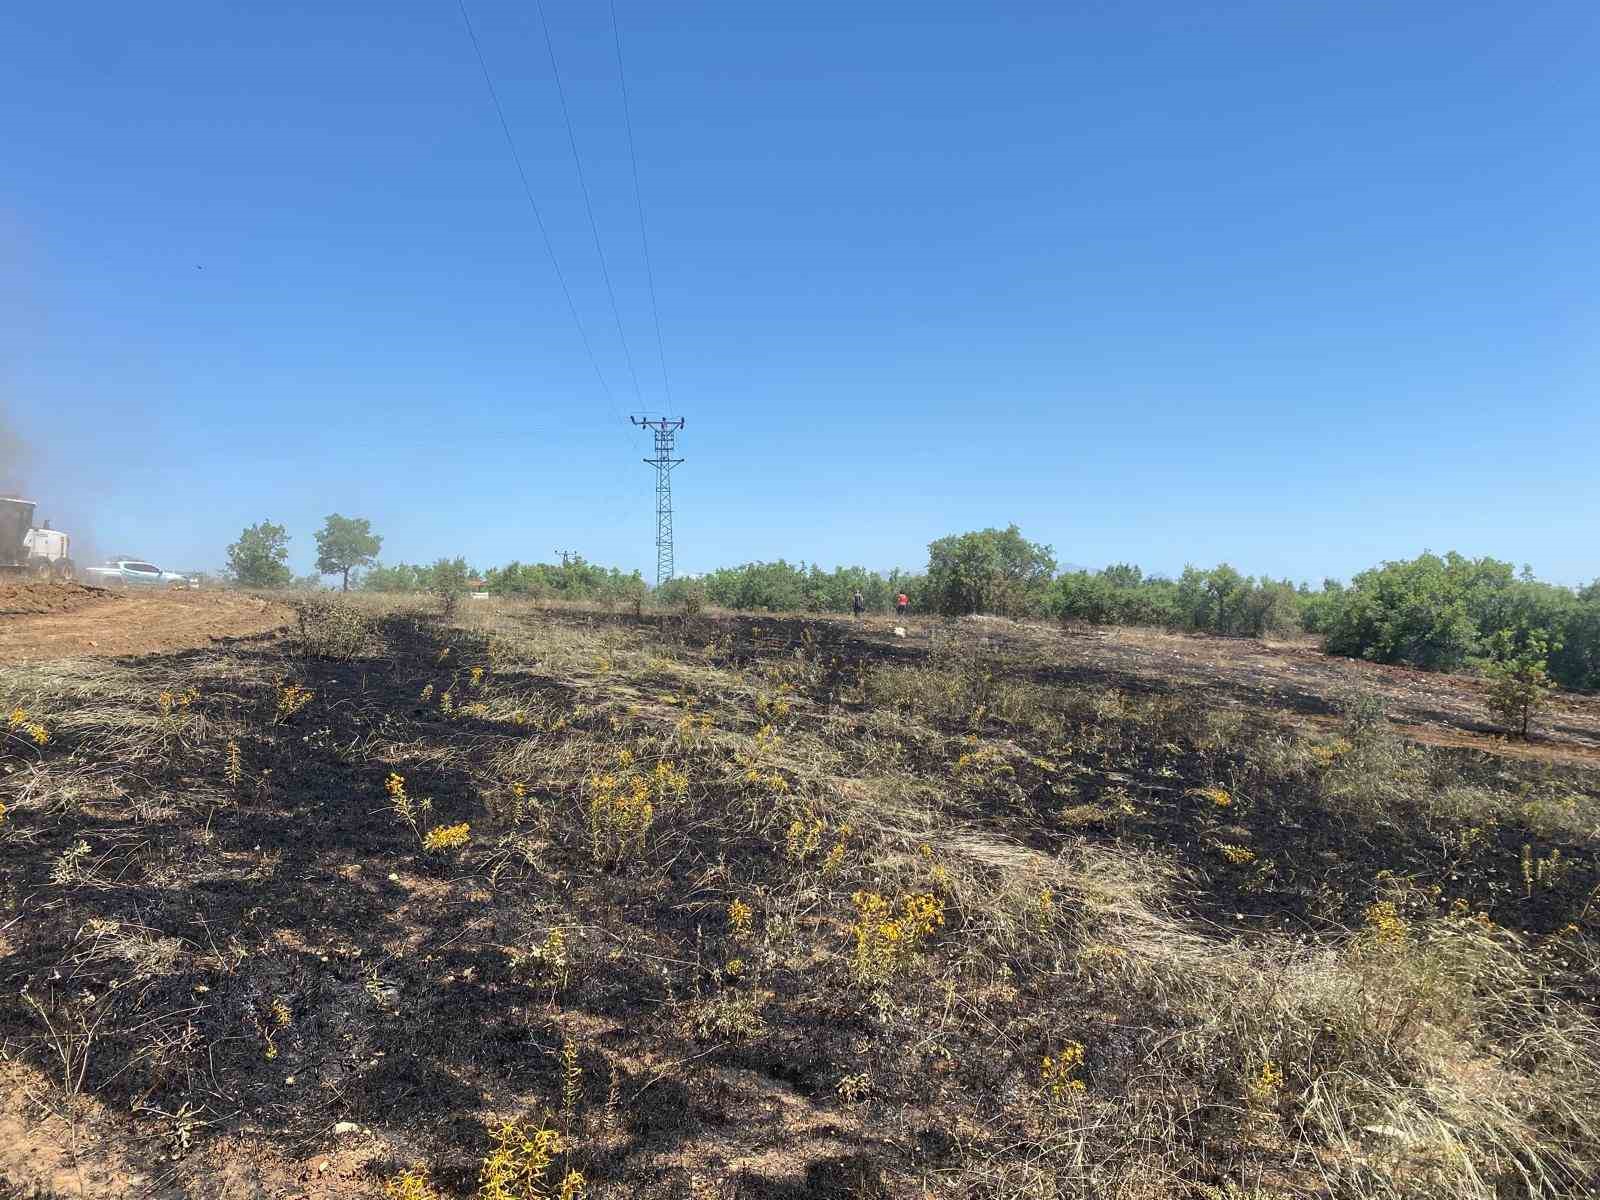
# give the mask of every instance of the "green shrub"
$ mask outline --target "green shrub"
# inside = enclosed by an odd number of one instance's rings
[[[453,616],[461,598],[467,593],[470,570],[464,558],[458,557],[454,559],[440,559],[429,569],[428,588],[439,600],[443,615],[448,618]]]
[[[926,607],[948,617],[985,612],[1014,617],[1037,615],[1047,610],[1048,591],[1056,567],[1051,547],[1025,540],[1014,523],[1004,530],[990,529],[945,537],[930,544]]]
[[[687,616],[698,615],[705,607],[708,599],[705,585],[700,580],[676,578],[667,581],[656,589],[655,595],[658,602],[665,606],[676,609]]]
[[[1579,689],[1600,689],[1600,580],[1581,591],[1539,582],[1526,567],[1519,575],[1510,564],[1488,558],[1470,559],[1455,553],[1440,556],[1426,553],[1413,560],[1386,563],[1357,575],[1347,589],[1326,586],[1322,595],[1306,606],[1306,628],[1325,633],[1329,653],[1438,670],[1455,670],[1492,655],[1494,637],[1505,628],[1538,633],[1549,644],[1548,676],[1559,684]]]
[[[1527,737],[1532,719],[1543,705],[1550,690],[1555,686],[1548,673],[1548,660],[1552,648],[1541,633],[1529,633],[1519,641],[1510,630],[1500,630],[1491,643],[1492,660],[1485,668],[1488,684],[1488,704],[1492,713],[1508,731]]]
[[[703,580],[709,600],[725,608],[747,611],[768,611],[849,612],[853,595],[859,590],[871,612],[889,609],[894,595],[903,590],[917,600],[923,591],[921,578],[896,570],[883,575],[859,566],[841,566],[825,572],[818,564],[792,564],[782,559],[769,562],[754,562],[709,572]]]
[[[1470,562],[1454,554],[1444,559],[1429,553],[1409,562],[1388,564],[1356,575],[1328,625],[1326,643],[1328,652],[1385,663],[1404,663],[1430,669],[1449,670],[1461,667],[1480,650],[1480,633],[1471,611],[1469,589],[1484,590],[1483,576]]]
[[[1244,576],[1226,563],[1208,571],[1188,566],[1179,581],[1145,577],[1137,566],[1117,564],[1098,572],[1077,571],[1065,574],[1056,581],[1051,594],[1051,610],[1063,620],[1100,624],[1151,625],[1228,635],[1257,637],[1300,630],[1302,597],[1290,583]]]
[[[548,563],[524,564],[515,560],[503,567],[491,569],[484,576],[486,590],[494,594],[541,599],[557,599],[599,602],[606,605],[642,600],[648,589],[639,572],[625,573],[616,568],[604,568],[588,561],[580,555],[571,555],[560,564]]]

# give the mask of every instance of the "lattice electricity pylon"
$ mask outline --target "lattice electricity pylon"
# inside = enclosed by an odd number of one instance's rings
[[[651,429],[654,435],[655,457],[642,460],[656,469],[656,532],[657,566],[656,583],[658,587],[674,577],[674,555],[671,486],[671,470],[685,460],[674,457],[676,433],[684,427],[684,419],[663,417],[656,419],[629,417],[634,425]]]

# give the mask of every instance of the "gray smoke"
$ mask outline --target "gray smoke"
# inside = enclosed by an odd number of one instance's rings
[[[55,528],[69,533],[71,558],[80,568],[100,562],[101,548],[96,544],[91,513],[92,505],[67,478],[59,463],[52,464],[48,455],[38,451],[20,432],[11,407],[0,400],[0,496],[13,495],[36,501],[35,522],[41,524],[47,521]]]
[[[8,412],[0,408],[0,495],[22,495],[29,485],[28,470],[30,456],[26,442],[17,431]]]

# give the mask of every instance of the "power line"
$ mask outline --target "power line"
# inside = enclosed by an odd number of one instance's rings
[[[642,200],[627,86],[615,0],[610,0],[610,11],[619,76],[628,146],[632,171],[632,180],[639,220],[643,258],[647,276],[650,300],[667,409],[672,408],[670,386],[664,352],[664,347]]]
[[[615,294],[603,250],[589,191],[583,170],[568,106],[542,1],[535,0],[535,7],[538,13],[547,47],[571,149],[603,278],[613,312],[618,334],[633,385],[636,401],[642,401],[636,370],[627,343]]]
[[[458,0],[459,9],[497,115],[500,126],[520,180],[523,191],[535,220],[586,353],[608,403],[619,418],[621,414],[599,364],[579,314],[519,154],[479,41],[467,10],[465,0]]]

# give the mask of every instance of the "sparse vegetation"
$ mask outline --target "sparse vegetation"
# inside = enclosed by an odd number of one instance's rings
[[[252,1145],[312,1143],[341,1121],[371,1130],[372,1166],[342,1181],[348,1193],[403,1200],[697,1194],[928,1196],[1305,1197],[1543,1200],[1582,1196],[1600,1168],[1599,771],[1481,733],[1471,749],[1419,744],[1370,687],[1300,699],[1301,711],[1174,679],[1164,691],[1106,672],[1066,674],[1075,639],[1053,627],[970,622],[985,634],[904,644],[847,621],[610,615],[495,602],[458,611],[356,594],[341,615],[359,637],[295,625],[278,639],[121,662],[20,667],[0,682],[8,772],[0,776],[13,1000],[0,1006],[11,1052],[130,1130],[182,1129],[189,1170]]]

